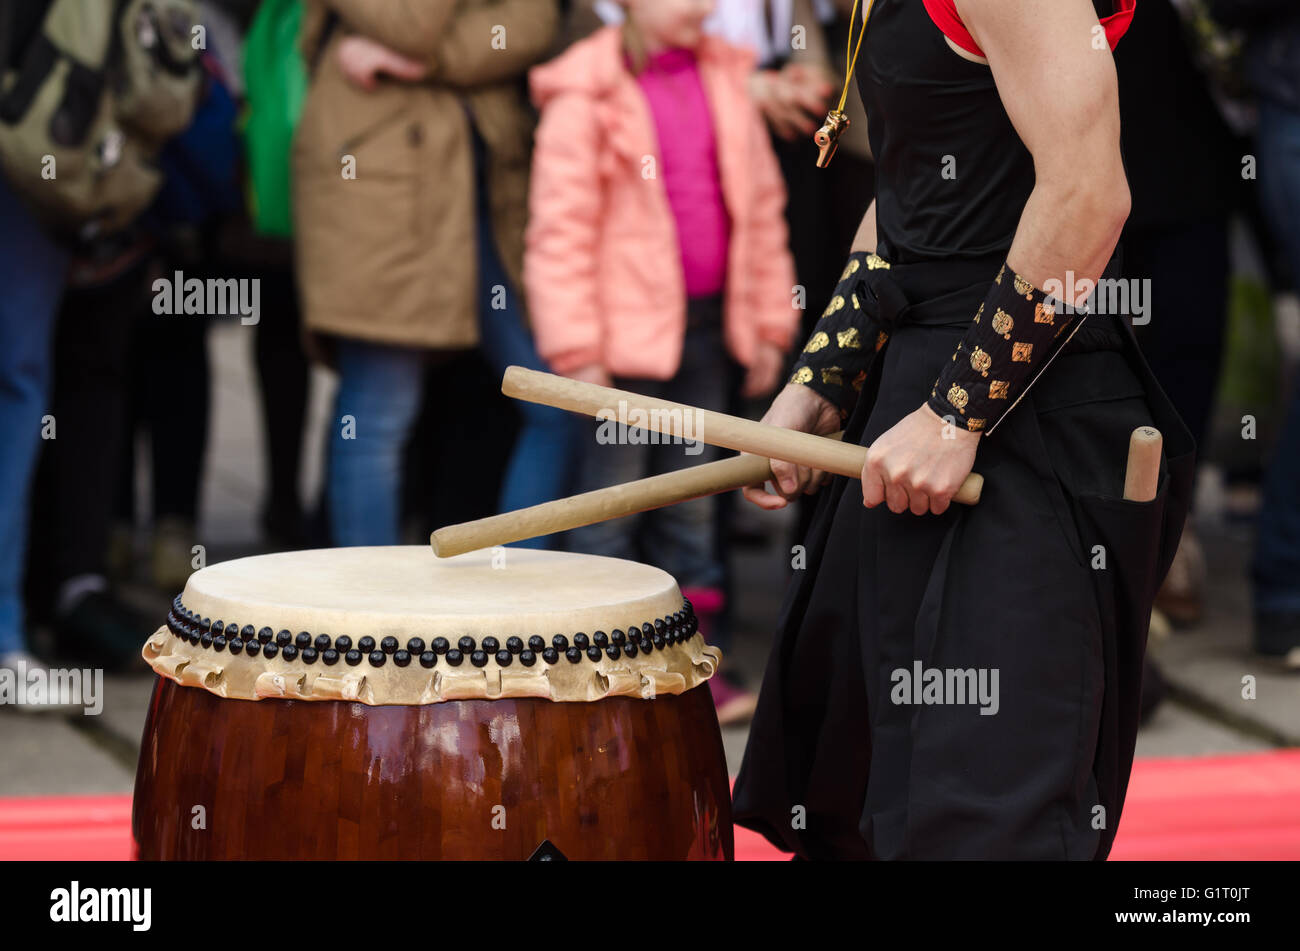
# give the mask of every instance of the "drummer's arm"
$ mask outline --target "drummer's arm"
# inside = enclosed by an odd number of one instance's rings
[[[863,474],[864,505],[872,507],[886,502],[893,512],[942,513],[973,465],[980,435],[997,424],[992,412],[1005,413],[1014,402],[1015,390],[999,382],[1001,399],[994,399],[994,382],[1024,379],[1025,370],[1047,358],[1064,319],[1042,295],[1050,291],[1072,304],[1081,304],[1113,252],[1131,202],[1119,150],[1119,114],[1115,65],[1107,42],[1094,43],[1100,29],[1091,0],[956,0],[959,15],[986,57],[1004,107],[1035,163],[1035,185],[1024,209],[1004,269],[990,287],[983,324],[975,314],[971,330],[945,366],[928,401],[873,442]],[[991,322],[1006,317],[995,300],[1016,311],[1013,325],[1019,341],[1004,347],[1000,331],[988,337]],[[1014,287],[1020,298],[1003,297]]]
[[[1008,265],[1037,288],[1047,289],[1050,282],[1057,282],[1073,304],[1082,304],[1087,294],[1074,295],[1082,281],[1096,282],[1113,252],[1131,204],[1119,146],[1120,123],[1116,71],[1109,44],[1094,41],[1099,25],[1091,0],[1055,0],[1051,5],[1032,0],[956,0],[959,15],[987,57],[1003,106],[1034,161],[1035,185],[1025,206],[1008,257]]]

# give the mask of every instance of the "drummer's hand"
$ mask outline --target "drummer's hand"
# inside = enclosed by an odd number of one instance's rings
[[[870,509],[884,502],[893,513],[911,512],[918,515],[943,513],[973,467],[980,435],[944,421],[925,404],[876,439],[869,449],[862,475],[863,504]]]
[[[760,340],[755,352],[753,361],[747,370],[740,394],[746,399],[750,399],[767,395],[775,389],[781,377],[784,360],[784,352],[780,347],[766,340]]]
[[[590,364],[565,374],[570,378],[578,381],[606,387],[612,387],[612,379],[607,369],[601,364]]]
[[[825,435],[836,432],[842,426],[839,408],[808,387],[797,384],[787,384],[778,395],[761,421],[788,429]],[[823,471],[772,459],[772,483],[777,493],[767,492],[764,485],[749,486],[743,489],[743,495],[747,500],[763,509],[779,509],[801,494],[811,494],[828,479],[828,474]]]

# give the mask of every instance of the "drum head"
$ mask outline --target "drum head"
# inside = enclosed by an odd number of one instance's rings
[[[645,697],[686,691],[712,676],[721,654],[703,643],[692,609],[669,574],[647,565],[599,556],[508,548],[439,559],[425,546],[317,550],[256,556],[212,565],[194,574],[174,604],[167,623],[147,641],[143,654],[156,671],[186,685],[203,687],[223,697],[350,700],[373,704],[423,704],[458,699],[529,696],[564,701],[596,700],[613,695]]]

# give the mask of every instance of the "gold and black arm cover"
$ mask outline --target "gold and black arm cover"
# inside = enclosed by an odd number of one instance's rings
[[[988,432],[1015,403],[1054,354],[1058,340],[1082,316],[1030,283],[1004,263],[957,349],[941,371],[927,404],[936,414],[972,432]]]

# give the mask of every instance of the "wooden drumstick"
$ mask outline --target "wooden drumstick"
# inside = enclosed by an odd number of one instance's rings
[[[1149,502],[1155,499],[1158,490],[1162,452],[1162,434],[1154,427],[1144,426],[1136,429],[1131,434],[1123,497],[1127,500],[1139,502]]]
[[[771,477],[770,461],[763,457],[746,454],[601,489],[473,521],[444,527],[433,532],[430,541],[436,556],[447,557],[562,531],[764,482]]]
[[[865,464],[867,448],[860,446],[660,399],[578,381],[513,365],[504,374],[502,392],[508,396],[604,419],[627,420],[629,413],[639,412],[638,427],[689,440],[697,439],[706,443],[772,459],[781,460],[858,479]],[[969,474],[953,499],[963,504],[975,504],[979,500],[983,479],[977,473]]]

